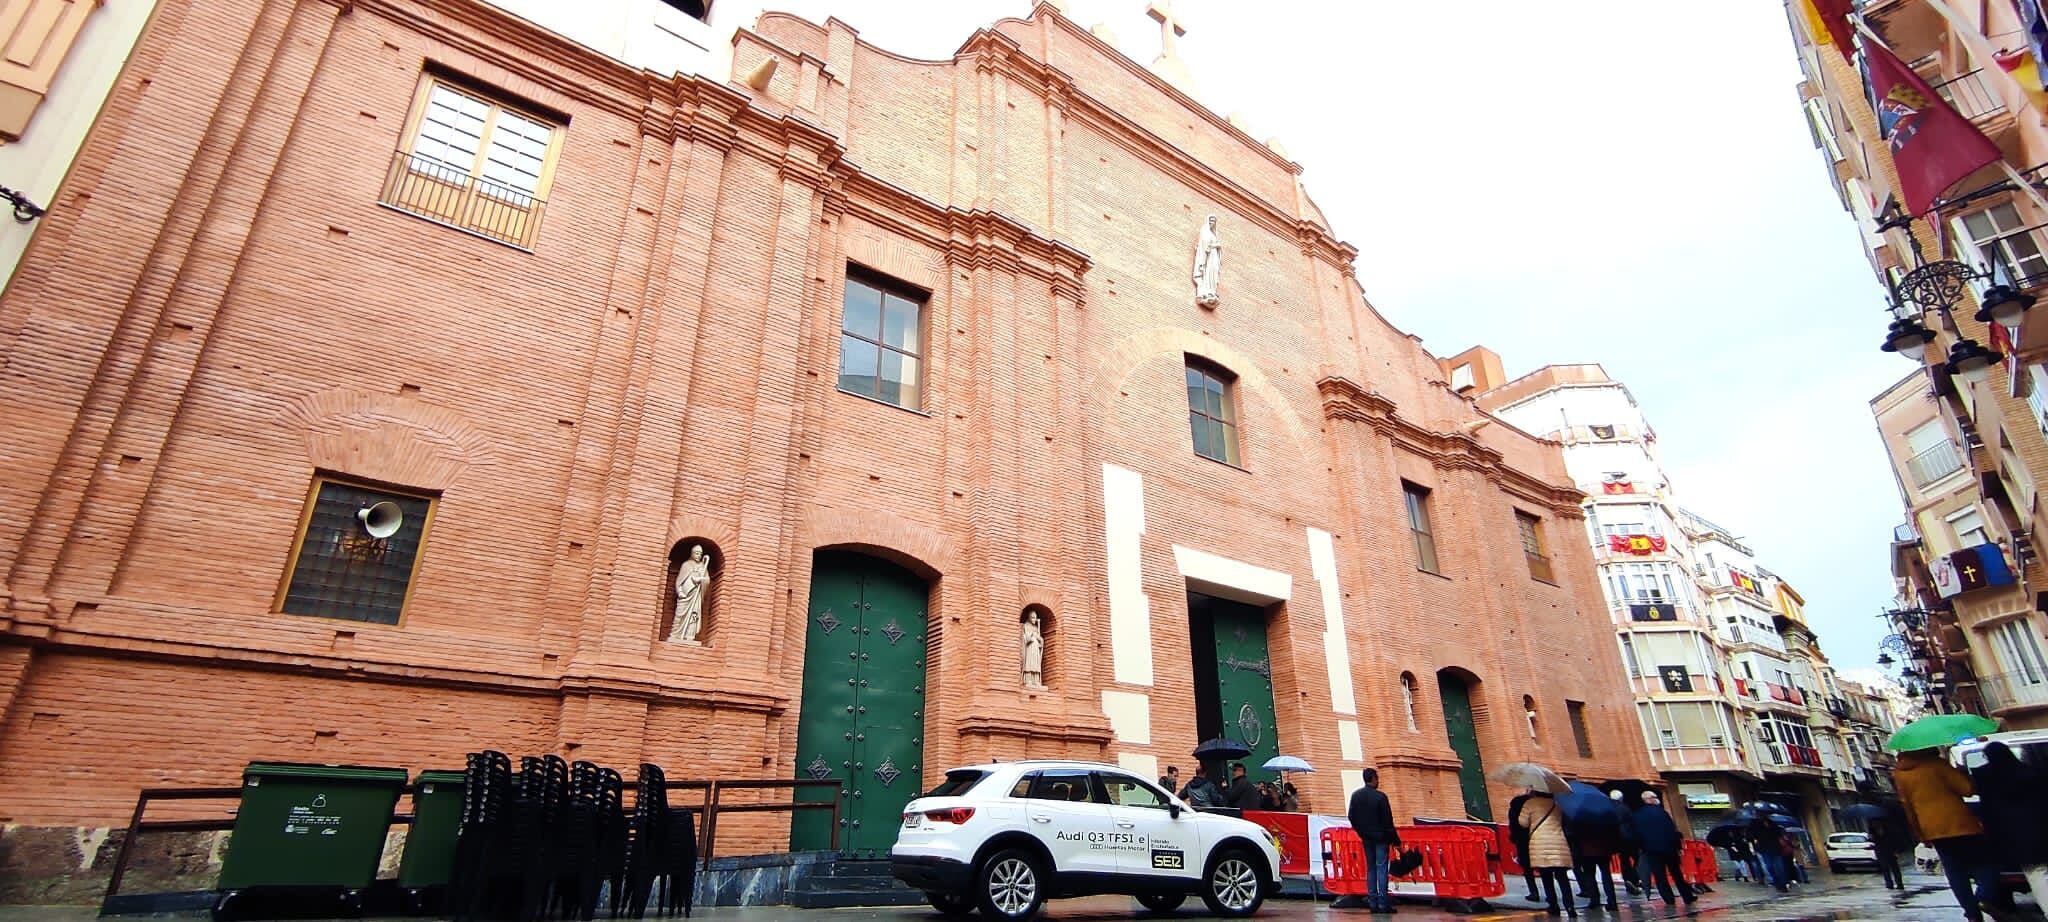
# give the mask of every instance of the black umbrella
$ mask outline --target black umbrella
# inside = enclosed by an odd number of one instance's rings
[[[1845,818],[1869,820],[1884,820],[1887,816],[1887,810],[1882,806],[1874,804],[1858,803],[1849,806],[1843,809],[1842,814]]]
[[[1238,760],[1249,756],[1252,751],[1249,747],[1238,741],[1218,736],[1202,743],[1193,751],[1192,756],[1200,760],[1218,759],[1223,760]]]
[[[1741,837],[1743,833],[1742,825],[1738,823],[1729,823],[1713,827],[1706,833],[1705,840],[1710,845],[1725,848],[1732,847]]]

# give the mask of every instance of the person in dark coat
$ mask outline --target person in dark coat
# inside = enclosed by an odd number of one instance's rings
[[[2007,744],[1995,740],[1984,748],[1986,764],[1975,773],[1975,786],[1980,798],[1979,808],[1989,849],[2007,866],[2018,865],[2025,874],[2037,902],[2048,898],[2048,773],[2022,763]]]
[[[1181,798],[1198,811],[1227,806],[1223,791],[1214,781],[1198,771],[1190,779],[1180,793]]]
[[[1177,792],[1181,787],[1177,766],[1169,765],[1166,769],[1165,774],[1158,779],[1158,785],[1168,792]]]
[[[1781,827],[1760,814],[1751,820],[1746,829],[1748,844],[1762,866],[1769,883],[1780,893],[1789,892],[1790,876],[1790,845]]]
[[[1244,765],[1240,763],[1231,763],[1231,780],[1225,791],[1225,798],[1228,805],[1241,810],[1258,810],[1263,808],[1259,788],[1248,779]]]
[[[1685,904],[1690,905],[1696,902],[1697,896],[1685,878],[1679,863],[1684,841],[1683,835],[1655,792],[1644,792],[1641,804],[1631,812],[1629,826],[1642,851],[1638,863],[1645,891],[1654,884],[1663,902],[1669,905],[1673,900],[1671,881],[1675,878],[1677,888]]]
[[[1378,774],[1375,768],[1365,768],[1362,773],[1364,784],[1352,794],[1347,813],[1353,830],[1358,836],[1366,854],[1368,873],[1367,901],[1373,913],[1391,913],[1395,911],[1389,892],[1389,870],[1390,850],[1401,843],[1394,821],[1389,800],[1378,788]]]
[[[1511,799],[1508,810],[1508,825],[1511,843],[1516,851],[1517,863],[1522,867],[1527,889],[1527,899],[1531,902],[1539,902],[1543,899],[1538,892],[1536,871],[1531,863],[1529,853],[1529,832],[1519,821],[1521,812],[1534,794],[1525,792]]]
[[[1871,841],[1877,865],[1887,889],[1904,890],[1900,859],[1900,855],[1912,847],[1910,835],[1906,832],[1903,816],[1893,816],[1898,808],[1888,808],[1885,816],[1869,820],[1866,824],[1866,831]]]
[[[1620,824],[1615,822],[1568,822],[1565,826],[1574,851],[1575,873],[1579,883],[1580,895],[1588,899],[1588,909],[1598,908],[1604,891],[1606,908],[1610,911],[1619,911],[1612,870],[1612,860],[1623,848],[1624,835]]]

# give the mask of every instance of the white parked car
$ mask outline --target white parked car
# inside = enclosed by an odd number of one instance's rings
[[[1114,765],[1075,761],[1024,761],[970,766],[951,770],[933,791],[908,803],[891,857],[894,877],[926,893],[931,906],[952,917],[978,910],[990,918],[1013,922],[1034,916],[1047,899],[1108,893],[1133,894],[1146,908],[1163,912],[1177,908],[1190,893],[1199,895],[1213,914],[1230,917],[1250,916],[1279,885],[1279,847],[1262,827],[1235,817],[1198,812],[1150,782]]]
[[[1824,845],[1825,856],[1830,870],[1838,874],[1851,867],[1877,869],[1876,849],[1866,833],[1848,832],[1831,834],[1827,838]]]

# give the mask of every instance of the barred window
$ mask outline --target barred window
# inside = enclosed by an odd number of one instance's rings
[[[1515,517],[1519,535],[1524,551],[1530,574],[1535,579],[1547,582],[1553,581],[1553,573],[1542,537],[1540,517],[1516,509]]]
[[[404,145],[396,154],[381,198],[384,204],[514,246],[530,247],[534,242],[563,134],[558,120],[529,113],[433,75],[423,79],[406,132]]]
[[[287,570],[289,576],[279,610],[285,613],[387,624],[399,622],[418,561],[434,498],[317,477]]]

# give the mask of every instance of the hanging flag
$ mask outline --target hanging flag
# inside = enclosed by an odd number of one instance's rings
[[[1987,543],[1964,549],[1936,559],[1932,570],[1937,589],[1941,597],[1948,598],[1967,592],[1988,587],[2014,585],[2015,578],[2006,562],[2003,550],[1997,544]]]
[[[1627,494],[1636,492],[1632,482],[1625,480],[1608,480],[1603,483],[1603,492],[1607,494]]]
[[[1919,75],[1887,49],[1873,42],[1864,49],[1874,106],[1882,135],[1889,143],[1907,212],[1915,217],[1925,214],[1943,193],[1981,167],[2001,159],[2000,150],[1967,119],[1950,107]]]
[[[1659,672],[1667,692],[1676,693],[1692,692],[1694,688],[1690,675],[1683,666],[1659,666]]]
[[[1817,45],[1833,45],[1842,55],[1845,60],[1853,62],[1855,47],[1852,37],[1852,30],[1848,22],[1852,0],[1796,0],[1807,23],[1807,31]]]
[[[2030,91],[2048,85],[2042,82],[2048,75],[2040,72],[2041,62],[2048,61],[2048,15],[2044,15],[2041,0],[2016,0],[2018,8],[2027,38],[2027,45],[2036,68],[2035,84],[2021,84]]]
[[[1994,59],[2001,69],[2010,74],[2026,95],[2031,104],[2037,109],[2048,109],[2048,88],[2044,88],[2035,53],[2028,49],[2018,49],[1996,55]]]
[[[1631,603],[1629,607],[1631,621],[1652,622],[1672,622],[1676,620],[1676,608],[1667,603]]]

